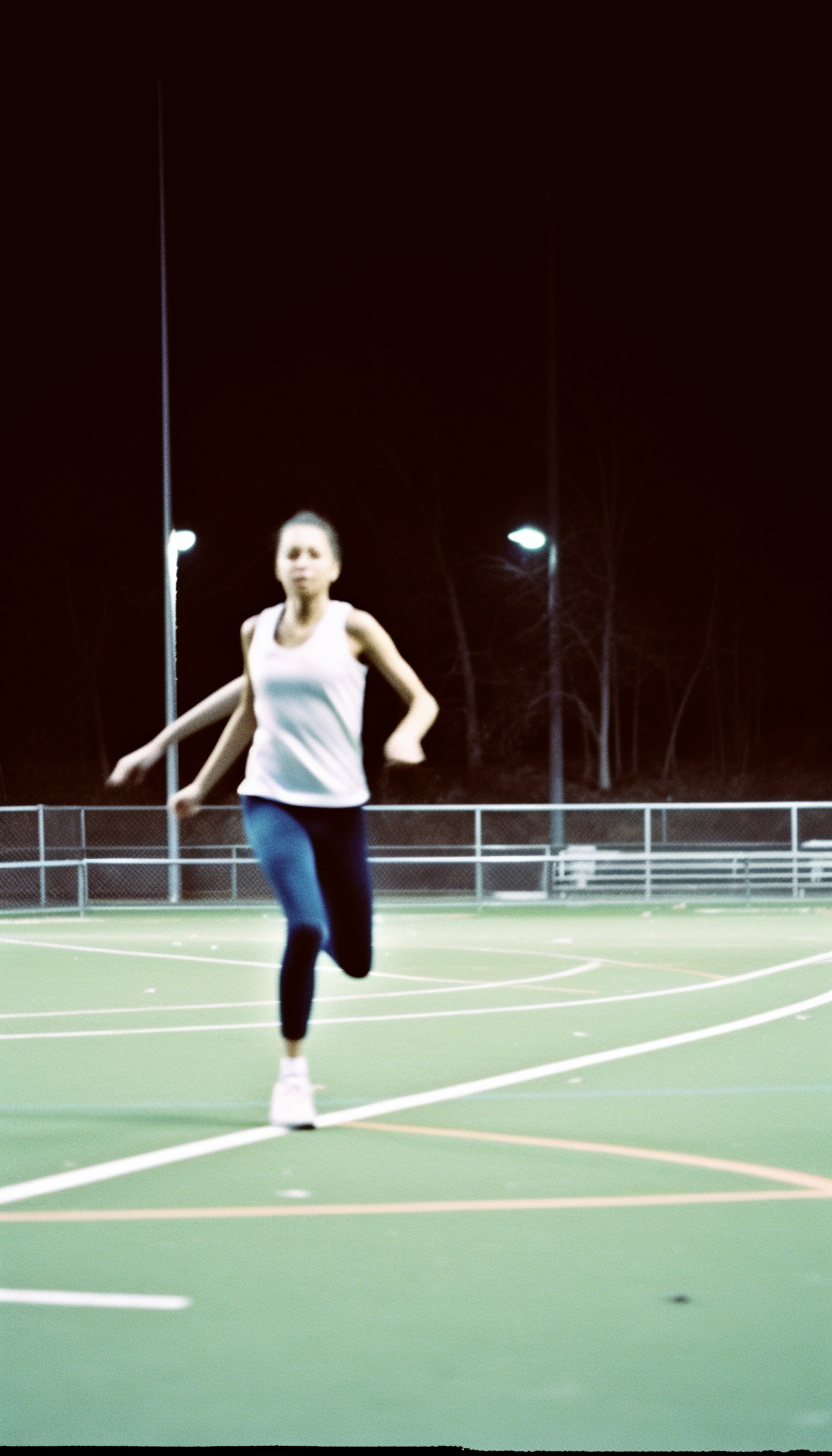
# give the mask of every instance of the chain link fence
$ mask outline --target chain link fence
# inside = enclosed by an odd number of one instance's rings
[[[801,802],[579,805],[367,806],[371,866],[376,894],[384,899],[441,898],[498,904],[524,901],[641,900],[778,897],[802,898],[832,895],[832,801]],[[164,807],[38,805],[0,808],[0,908],[9,910],[122,905],[233,904],[271,901],[271,894],[245,839],[239,807],[211,806],[179,825],[179,850]]]

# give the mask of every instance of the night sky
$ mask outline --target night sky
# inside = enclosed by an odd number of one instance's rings
[[[546,525],[545,336],[547,99],[554,214],[568,798],[597,798],[598,651],[605,604],[613,581],[612,796],[832,797],[829,424],[828,7],[820,4],[356,3],[52,5],[33,2],[5,7],[7,404],[2,550],[4,711],[0,731],[4,802],[116,800],[102,787],[104,768],[157,731],[164,719],[157,131],[157,81],[163,90],[168,238],[174,523],[198,533],[179,573],[179,707],[184,708],[240,671],[239,623],[280,596],[271,572],[273,530],[299,507],[330,514],[343,536],[346,569],[336,594],[376,613],[441,704],[425,767],[393,783],[379,779],[381,745],[399,710],[387,686],[371,680],[366,717],[367,766],[376,797],[545,798],[545,574],[505,539],[518,524]],[[460,646],[448,593],[457,593],[475,683],[482,767],[471,766]],[[211,748],[211,731],[182,749],[183,782]],[[670,731],[684,699],[673,762],[665,764]],[[138,797],[163,800],[162,770]],[[233,793],[238,770],[213,795]]]

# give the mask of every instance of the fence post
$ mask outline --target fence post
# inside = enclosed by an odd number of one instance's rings
[[[799,848],[798,829],[798,804],[791,804],[790,809],[791,847],[792,861],[792,897],[796,899],[799,895],[799,871],[798,852]]]
[[[231,899],[236,902],[237,898],[237,869],[236,844],[232,844],[231,889]]]
[[[41,908],[46,906],[45,848],[44,805],[38,804],[38,832],[39,854],[39,894]]]
[[[88,901],[87,859],[85,858],[77,862],[77,891],[79,915],[83,918]]]
[[[652,836],[651,806],[644,806],[644,851],[645,869],[644,884],[646,901],[651,899],[652,891],[651,834]]]
[[[475,846],[475,893],[477,905],[481,906],[483,898],[482,849],[482,808],[478,806],[474,808]]]
[[[168,899],[170,903],[178,903],[181,898],[180,830],[178,818],[172,810],[167,809],[167,850],[168,872]]]

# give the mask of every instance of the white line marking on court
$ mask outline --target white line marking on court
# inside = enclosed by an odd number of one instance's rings
[[[0,923],[4,926],[38,926],[42,929],[44,925],[67,924],[78,926],[83,924],[82,916],[77,915],[60,917],[50,915],[45,919],[41,916],[25,919],[10,919],[0,916]]]
[[[386,1113],[469,1096],[475,1093],[534,1080],[583,1067],[605,1063],[710,1038],[785,1018],[800,1011],[832,1002],[832,989],[808,1000],[718,1025],[632,1045],[589,1054],[517,1072],[498,1075],[436,1091],[390,1099],[374,1104],[371,1111],[327,1113],[316,1119],[316,1127],[332,1126],[355,1120],[378,1116]]]
[[[42,1011],[23,1013],[0,1013],[0,1019],[26,1019],[71,1016],[88,1016],[99,1015],[156,1013],[195,1009],[238,1009],[246,1007],[265,1006],[274,1008],[276,1004],[274,997],[266,1000],[225,1003],[197,1003],[177,1005],[149,1004],[138,1007],[79,1009],[59,1011]],[[336,998],[318,998],[322,999],[338,999]]]
[[[462,986],[472,984],[468,978],[452,978],[385,972],[373,969],[372,974],[374,978],[394,979],[407,981],[432,982],[439,984],[450,984]],[[340,967],[335,964],[323,967],[328,970],[339,971]]]
[[[183,1297],[124,1294],[116,1294],[16,1289],[0,1289],[0,1303],[36,1304],[58,1306],[81,1306],[101,1308],[116,1308],[154,1310],[178,1310],[190,1306],[192,1300]]]
[[[577,953],[553,952],[537,949],[517,947],[453,946],[431,946],[420,941],[420,949],[438,951],[449,954],[459,951],[500,955],[520,955],[562,959]],[[710,980],[719,981],[723,979],[722,975],[654,963],[632,962],[617,958],[598,957],[599,964],[664,971],[700,977]]]
[[[316,1119],[316,1127],[323,1128],[465,1097],[570,1071],[711,1038],[786,1018],[802,1011],[832,1002],[831,990],[807,1000],[717,1025],[636,1044],[593,1053],[519,1071],[492,1076],[435,1090],[392,1098],[338,1112],[324,1114]],[[0,1188],[0,1205],[111,1179],[122,1175],[263,1141],[285,1134],[285,1129],[261,1126],[53,1175],[49,1175]]]
[[[517,978],[494,982],[468,982],[428,989],[412,991],[373,993],[355,993],[344,996],[328,996],[316,997],[316,1003],[349,1002],[360,1000],[387,998],[397,996],[433,995],[467,991],[476,991],[528,985],[574,976],[599,967],[602,962],[593,960],[579,966],[538,976]]]
[[[86,945],[36,941],[31,939],[0,936],[0,944],[94,953],[134,958],[145,958],[235,966],[242,966],[276,970],[276,959],[265,962],[163,952],[152,952]],[[381,978],[413,981],[446,983],[452,981],[463,986],[469,982],[460,979],[374,971],[374,977]],[[328,970],[341,969],[333,965],[319,967]]]
[[[677,986],[644,992],[625,993],[606,997],[596,996],[590,999],[564,1003],[545,1003],[508,1007],[458,1009],[448,1012],[420,1012],[364,1017],[313,1018],[310,1024],[327,1025],[361,1021],[377,1021],[487,1014],[491,1012],[573,1008],[585,1006],[598,1006],[673,995],[720,990],[740,983],[811,964],[819,963],[832,959],[832,949],[816,955],[733,976],[694,985]]]
[[[262,962],[183,954],[171,952],[153,952],[78,944],[34,941],[34,939],[0,936],[0,943],[21,946],[102,954],[133,958],[144,958],[225,965],[232,965],[274,969],[274,961]]]
[[[74,1031],[58,1031],[7,1033],[0,1034],[0,1040],[45,1039],[73,1039],[91,1037],[106,1037],[248,1030],[265,1030],[275,1032],[278,1028],[273,1018],[252,1023],[209,1023],[205,1024],[127,1028],[89,1029]],[[596,1004],[581,1001],[562,1003],[531,1003],[523,1005],[469,1008],[451,1011],[403,1013],[347,1017],[311,1018],[310,1026],[320,1026],[478,1015],[566,1008],[575,1005]]]
[[[565,1003],[531,1003],[513,1006],[462,1008],[446,1011],[407,1012],[365,1016],[322,1018],[312,1016],[310,1026],[320,1026],[481,1015],[606,1005],[664,996],[723,989],[729,986],[810,964],[820,963],[832,959],[832,950],[816,955],[707,983],[606,997],[597,996],[587,1000],[578,1000]],[[226,1023],[185,1026],[118,1028],[97,1030],[0,1033],[0,1040],[39,1039],[54,1039],[260,1029],[274,1029],[272,1021],[261,1021],[254,1023]]]
[[[0,936],[0,943],[13,945],[154,959],[274,969],[276,961],[259,962],[206,956],[132,950],[87,945],[37,941],[27,938]],[[420,949],[437,950],[447,954],[459,951],[476,954],[519,955],[559,959],[570,959],[576,952],[554,952],[529,948],[509,947],[457,946],[429,946],[421,945]],[[597,957],[599,965],[627,966],[690,975],[716,981],[724,979],[717,974],[647,963],[625,961],[614,958]],[[373,978],[379,978],[447,984],[471,985],[467,978],[453,978],[389,972],[374,969]],[[340,968],[333,964],[323,964],[318,969],[337,972]]]
[[[316,998],[317,1003],[350,1002],[358,1000],[391,998],[444,994],[457,992],[518,986],[569,977],[597,968],[600,962],[592,961],[578,967],[538,976],[491,983],[484,982],[415,990],[368,993],[354,993],[342,996],[321,996]],[[0,1013],[0,1019],[25,1019],[70,1016],[84,1016],[122,1014],[143,1014],[195,1009],[235,1009],[257,1006],[276,1007],[275,999],[229,1003],[197,1003],[170,1005],[161,1004],[143,1005],[139,1007],[115,1008],[75,1009],[63,1011],[40,1011],[24,1013]]]
[[[32,1180],[0,1189],[0,1203],[14,1202],[21,1198],[59,1192],[69,1188],[82,1186],[120,1176],[250,1144],[269,1140],[286,1134],[287,1129],[261,1125],[257,1127],[114,1160]],[[20,1192],[28,1188],[32,1192]]]

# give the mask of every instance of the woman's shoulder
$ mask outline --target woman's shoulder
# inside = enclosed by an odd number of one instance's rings
[[[245,639],[251,639],[258,627],[268,627],[280,613],[285,603],[278,603],[248,617],[241,626],[241,636]]]
[[[375,618],[367,611],[348,603],[338,604],[344,607],[345,625],[348,631],[362,630],[375,623]]]
[[[378,626],[374,617],[367,611],[345,603],[344,627],[348,634],[362,640]]]
[[[362,609],[351,608],[345,622],[345,631],[357,646],[360,653],[386,652],[392,642],[388,634],[372,614]]]

